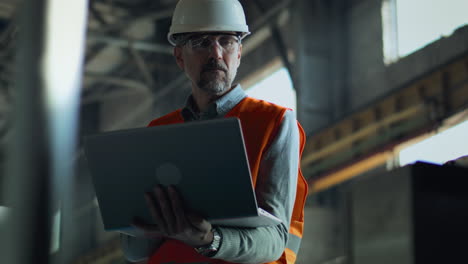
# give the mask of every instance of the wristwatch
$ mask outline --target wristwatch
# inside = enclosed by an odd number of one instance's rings
[[[215,255],[219,248],[221,243],[221,234],[216,230],[218,229],[214,228],[212,230],[213,236],[213,240],[211,244],[205,246],[197,247],[195,249],[197,252],[198,253],[202,255],[207,257],[211,257]]]

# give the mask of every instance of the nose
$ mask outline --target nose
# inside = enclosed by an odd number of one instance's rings
[[[223,52],[223,48],[222,47],[218,42],[219,41],[213,41],[211,47],[210,45],[209,54],[210,58],[218,59],[222,59]]]

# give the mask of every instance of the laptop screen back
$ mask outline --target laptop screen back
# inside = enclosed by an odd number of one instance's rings
[[[209,220],[243,217],[257,214],[257,206],[253,189],[239,120],[235,118],[213,120],[135,129],[103,133],[85,138],[85,152],[95,189],[104,224],[106,230],[115,230],[128,227],[135,215],[147,221],[152,222],[144,196],[144,191],[149,191],[158,184],[168,185],[172,184],[176,186],[188,206]]]

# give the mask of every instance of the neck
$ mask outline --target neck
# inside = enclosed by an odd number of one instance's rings
[[[192,95],[197,107],[199,112],[203,112],[207,110],[209,105],[227,93],[232,89],[232,87],[229,89],[220,94],[211,94],[206,92],[202,90],[197,87],[192,87]]]

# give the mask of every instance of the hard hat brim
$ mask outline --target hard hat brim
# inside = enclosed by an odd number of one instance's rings
[[[247,25],[215,25],[217,26],[209,25],[173,25],[170,29],[168,36],[168,41],[174,46],[177,44],[175,40],[174,35],[179,34],[189,33],[204,32],[237,32],[241,33],[241,39],[250,34],[249,30]]]

